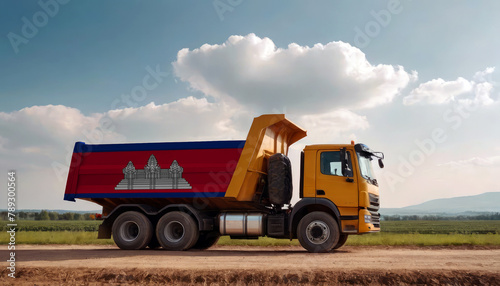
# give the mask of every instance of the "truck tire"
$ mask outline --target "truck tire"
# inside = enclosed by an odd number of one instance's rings
[[[269,200],[271,204],[280,205],[289,204],[292,196],[292,179],[291,164],[289,158],[281,153],[278,153],[271,156],[268,160],[268,186]]]
[[[216,244],[220,237],[220,235],[218,231],[210,231],[208,232],[204,232],[200,233],[198,240],[192,248],[202,250],[207,249]]]
[[[190,249],[198,241],[199,233],[197,225],[193,218],[186,213],[178,211],[174,211],[163,215],[158,222],[156,229],[156,236],[160,244],[164,249],[180,251]]]
[[[153,234],[153,228],[151,222],[144,214],[134,211],[129,211],[123,213],[117,217],[112,226],[112,232],[113,238],[117,246],[122,249],[131,250],[144,249],[150,241]]]
[[[338,243],[339,239],[339,228],[337,223],[333,217],[327,213],[318,211],[310,213],[303,217],[300,221],[297,230],[297,236],[301,245],[310,252],[315,253],[322,253],[331,251]]]
[[[348,236],[347,234],[340,234],[338,243],[337,243],[333,249],[333,250],[337,249],[341,247],[346,243]]]

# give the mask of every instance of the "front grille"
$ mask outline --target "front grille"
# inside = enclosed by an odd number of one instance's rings
[[[374,210],[377,211],[378,211],[379,207],[379,197],[380,196],[369,193],[370,206],[369,208]]]
[[[368,210],[370,213],[372,218],[372,223],[375,227],[379,228],[380,226],[380,215],[378,212],[378,211],[380,207],[379,197],[380,196],[369,193],[370,207],[369,205]]]
[[[380,228],[380,214],[375,212],[371,212],[370,210],[371,217],[371,221],[374,226],[378,228]]]

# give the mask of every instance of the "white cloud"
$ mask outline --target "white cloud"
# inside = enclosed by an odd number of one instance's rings
[[[195,50],[183,49],[178,52],[177,60],[173,64],[175,74],[182,80],[188,82],[193,89],[201,91],[206,95],[231,103],[237,102],[242,105],[268,110],[284,107],[295,114],[324,113],[341,108],[368,108],[391,102],[416,74],[408,74],[402,66],[374,65],[370,64],[361,50],[344,42],[331,42],[325,45],[317,44],[311,47],[291,43],[286,49],[277,48],[270,38],[260,38],[253,34],[245,36],[232,36],[222,45],[212,45],[206,44]]]
[[[488,167],[499,166],[500,168],[500,156],[493,156],[489,157],[475,157],[468,159],[464,160],[452,161],[437,165],[442,166],[454,168],[464,168],[481,166],[482,167]]]
[[[246,135],[246,129],[241,130],[237,124],[239,118],[250,118],[250,115],[244,110],[222,103],[211,103],[205,98],[198,99],[193,97],[187,97],[167,104],[157,105],[150,103],[144,106],[137,108],[129,108],[109,111],[105,114],[114,122],[114,126],[119,133],[124,135],[128,141],[168,141],[191,140],[236,139],[244,139]]]
[[[16,151],[24,149],[34,151],[33,147],[40,148],[56,148],[61,146],[61,142],[75,138],[83,129],[92,129],[98,126],[98,115],[85,116],[77,109],[59,105],[47,105],[45,106],[33,106],[9,113],[0,112],[0,130],[4,137],[2,144],[3,148]],[[107,136],[115,137],[111,133]]]
[[[471,104],[488,105],[494,102],[490,97],[493,86],[491,82],[489,82],[489,76],[494,72],[494,68],[489,67],[483,71],[476,72],[472,80],[468,80],[464,78],[460,77],[453,81],[446,81],[441,78],[431,80],[421,84],[410,92],[411,93],[402,100],[405,105],[412,105],[417,103],[430,104],[444,104],[455,101],[461,104]],[[473,97],[464,97],[469,94],[473,94]]]
[[[75,141],[83,141],[87,143],[107,143],[111,142],[200,140],[207,139],[237,139],[244,138],[247,130],[241,130],[239,123],[243,119],[249,119],[250,115],[243,110],[220,103],[209,103],[206,98],[199,99],[192,97],[186,97],[170,103],[159,105],[151,103],[141,107],[111,110],[107,112],[84,115],[77,109],[59,105],[35,106],[8,113],[0,113],[0,135],[0,150],[6,157],[10,154],[35,156],[35,154],[52,158],[58,158],[57,154],[63,154],[62,150],[69,145],[73,145]]]
[[[466,104],[490,105],[490,104],[494,103],[494,100],[490,97],[493,86],[491,83],[487,82],[481,82],[483,83],[479,83],[475,84],[475,97],[472,99],[463,99],[459,100],[459,103]]]
[[[453,81],[446,81],[440,78],[436,79],[420,84],[418,88],[412,90],[408,96],[404,98],[404,104],[409,105],[419,102],[423,101],[427,103],[434,104],[440,104],[449,102],[453,100],[458,96],[466,93],[472,91],[473,84],[467,80],[461,77],[460,76],[457,80]]]
[[[17,169],[26,172],[38,172],[42,169],[51,167],[54,162],[64,163],[69,162],[72,149],[75,141],[87,141],[85,135],[99,128],[99,120],[102,115],[94,114],[87,116],[83,114],[77,109],[60,105],[48,105],[44,106],[34,106],[8,113],[0,112],[0,134],[2,134],[0,152],[2,159],[0,166],[9,169]],[[124,139],[121,135],[105,129],[101,134],[103,141],[114,141]],[[58,182],[62,179],[54,177]]]
[[[89,143],[97,143],[133,141],[159,141],[194,140],[202,138],[232,138],[240,136],[246,132],[237,131],[236,127],[232,125],[231,118],[249,117],[246,112],[222,103],[209,103],[206,98],[198,99],[190,96],[167,104],[157,105],[150,103],[142,107],[111,110],[105,113],[97,113],[89,115],[84,115],[77,109],[60,105],[33,106],[9,113],[0,113],[0,152],[8,153],[12,152],[49,154],[48,150],[58,150],[68,143],[72,144],[76,141],[83,141]]]
[[[492,81],[491,76],[494,71],[495,71],[495,67],[489,67],[484,70],[485,71],[479,71],[474,74],[473,79],[476,82],[486,82],[484,81],[490,82]]]
[[[363,130],[368,128],[369,124],[367,118],[354,113],[348,110],[342,109],[327,113],[316,115],[316,114],[300,116],[297,121],[299,125],[308,130],[308,141],[317,143],[320,142],[330,142],[335,142],[336,139],[340,140],[348,138],[349,139],[355,139],[355,136],[351,132],[354,130]],[[345,138],[339,138],[343,136]]]

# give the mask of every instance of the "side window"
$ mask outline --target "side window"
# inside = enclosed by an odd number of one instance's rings
[[[330,151],[326,152],[322,152],[320,155],[320,165],[321,173],[327,175],[344,176],[351,177],[353,176],[352,172],[352,168],[350,152],[348,152],[348,163],[349,169],[346,174],[342,174],[342,169],[340,157],[340,151]]]

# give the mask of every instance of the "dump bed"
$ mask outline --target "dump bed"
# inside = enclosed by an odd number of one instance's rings
[[[77,142],[74,149],[66,187],[64,200],[73,201],[77,198],[92,201],[104,207],[104,214],[121,204],[145,204],[159,207],[173,203],[182,203],[197,204],[205,208],[223,209],[256,207],[252,201],[261,177],[266,175],[267,168],[266,158],[275,153],[287,153],[290,145],[305,136],[305,131],[287,120],[284,115],[264,115],[255,119],[245,141],[172,142],[164,143],[91,144]]]

